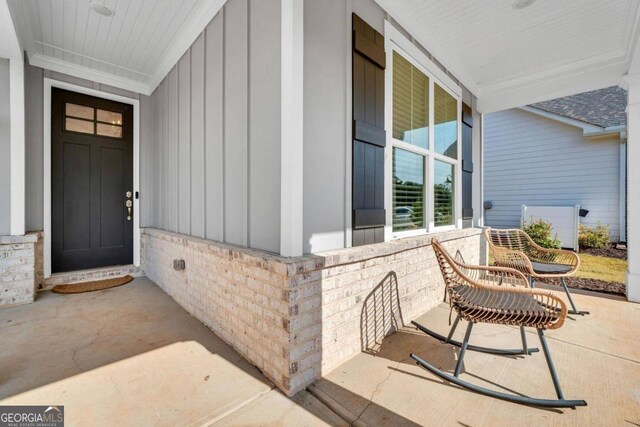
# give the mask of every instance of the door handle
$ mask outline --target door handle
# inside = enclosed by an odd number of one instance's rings
[[[125,205],[127,209],[127,220],[130,221],[131,221],[132,217],[132,209],[133,203],[131,199],[132,194],[131,193],[129,190],[126,194],[127,198]]]

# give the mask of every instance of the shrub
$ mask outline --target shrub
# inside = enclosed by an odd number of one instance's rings
[[[589,227],[581,224],[579,227],[579,244],[580,248],[590,248],[601,249],[610,246],[609,226],[598,223],[594,228]]]
[[[552,236],[552,227],[551,223],[539,218],[536,222],[532,218],[530,222],[524,224],[522,228],[537,244],[544,248],[557,249],[561,249],[561,243],[559,239],[557,239],[557,235]]]

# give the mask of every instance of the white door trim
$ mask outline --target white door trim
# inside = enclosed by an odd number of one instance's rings
[[[51,277],[51,165],[51,97],[52,87],[64,89],[83,94],[132,105],[134,122],[133,131],[133,141],[134,145],[133,154],[133,193],[139,192],[139,165],[140,119],[139,100],[64,82],[44,77],[44,102],[43,109],[44,113],[43,122],[44,159],[43,163],[44,193],[43,213],[44,223],[43,258],[44,278]],[[140,266],[140,207],[139,198],[134,198],[133,252],[134,266]]]

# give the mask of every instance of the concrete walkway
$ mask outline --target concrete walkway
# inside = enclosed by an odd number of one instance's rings
[[[548,341],[565,397],[587,400],[588,406],[575,409],[542,409],[505,402],[470,392],[445,382],[415,364],[408,354],[413,352],[451,374],[457,360],[458,348],[443,344],[409,326],[387,337],[380,346],[362,353],[331,372],[308,389],[335,411],[356,425],[385,426],[493,426],[564,425],[587,426],[640,425],[640,305],[574,290],[574,297],[580,309],[592,311],[590,317],[571,316],[561,329],[547,332]],[[503,357],[467,351],[461,379],[495,390],[544,398],[555,398],[554,389],[542,352],[525,357]],[[511,327],[481,324],[474,328],[471,340],[474,344],[504,348],[520,348],[519,329]],[[444,335],[448,332],[449,305],[443,304],[418,318],[419,322]],[[529,346],[541,347],[534,329],[528,332]],[[462,322],[454,337],[461,341],[467,322]]]
[[[146,278],[140,278],[127,285],[109,290],[75,295],[60,295],[49,292],[40,293],[35,304],[0,309],[0,405],[27,404],[64,405],[67,426],[214,425],[288,425],[303,426],[340,425],[345,423],[306,391],[290,400],[274,388],[270,381],[201,323],[186,312],[158,287]]]

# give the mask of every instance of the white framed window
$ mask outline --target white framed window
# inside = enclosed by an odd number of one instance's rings
[[[461,88],[410,41],[390,24],[385,22],[385,35],[387,63],[385,74],[385,114],[387,138],[385,153],[385,203],[386,215],[385,240],[419,235],[437,231],[461,228],[461,171],[460,167],[461,149]]]

